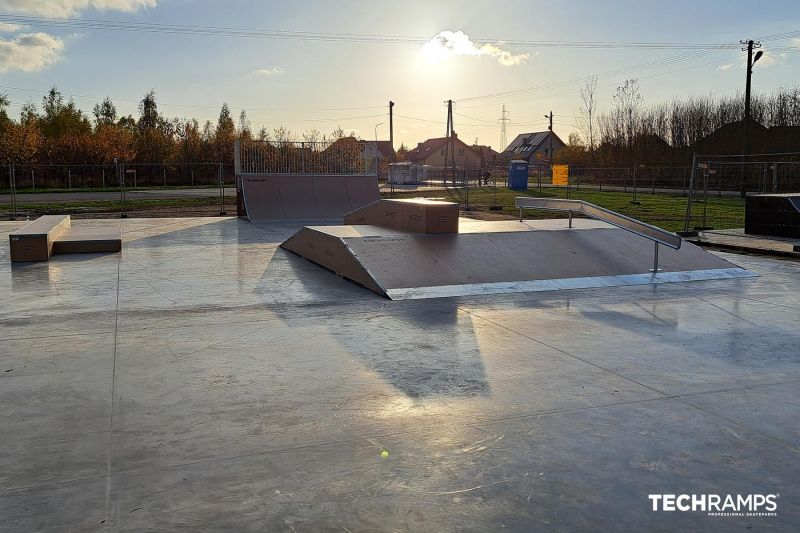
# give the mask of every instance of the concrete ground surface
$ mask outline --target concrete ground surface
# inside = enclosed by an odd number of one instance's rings
[[[762,276],[757,278],[522,294],[391,302],[277,247],[298,225],[255,225],[233,218],[75,221],[86,225],[121,224],[124,242],[122,254],[56,256],[46,263],[11,265],[6,244],[0,251],[0,531],[654,531],[800,531],[800,297],[800,262],[752,256],[719,255]],[[777,517],[711,517],[702,512],[653,512],[648,494],[777,494]],[[1,222],[2,239],[25,222]]]

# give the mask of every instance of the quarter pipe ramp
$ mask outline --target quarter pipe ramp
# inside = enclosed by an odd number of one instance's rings
[[[245,216],[251,221],[342,221],[345,214],[379,200],[380,196],[376,175],[327,175],[305,174],[246,174],[241,176],[240,189]]]

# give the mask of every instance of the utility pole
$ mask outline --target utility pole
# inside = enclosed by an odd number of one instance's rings
[[[391,146],[393,162],[394,162],[395,156],[394,146],[393,139],[393,109],[394,105],[395,105],[393,101],[389,101],[389,122],[390,146]]]
[[[501,152],[504,151],[507,145],[507,123],[510,119],[505,105],[503,105],[500,119],[498,119],[501,125],[501,135],[500,144]]]
[[[746,173],[744,169],[746,158],[749,153],[749,144],[748,133],[749,123],[751,119],[751,84],[752,70],[754,63],[764,54],[760,50],[754,58],[753,55],[753,50],[761,47],[761,43],[751,39],[746,41],[740,41],[740,44],[747,46],[741,49],[747,52],[747,67],[746,78],[745,105],[743,125],[743,152],[741,182],[741,189],[740,193],[743,198],[746,194],[746,190],[744,177]]]
[[[553,159],[553,138],[552,134],[553,130],[553,113],[551,110],[549,114],[544,117],[549,119],[549,124],[548,129],[550,133],[549,138],[549,161],[552,166]]]
[[[454,139],[453,116],[453,100],[450,99],[446,101],[448,110],[447,119],[446,136],[448,140],[445,155],[445,165],[450,167],[451,173],[451,179],[454,185],[455,181],[455,152]]]

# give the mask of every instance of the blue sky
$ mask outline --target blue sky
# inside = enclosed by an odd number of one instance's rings
[[[628,78],[638,78],[646,104],[699,94],[733,94],[744,85],[744,52],[671,49],[587,49],[509,46],[502,41],[583,41],[724,43],[800,30],[800,2],[785,0],[760,2],[719,1],[669,2],[526,1],[486,2],[309,1],[303,2],[176,0],[0,0],[0,13],[86,19],[353,34],[398,35],[431,38],[444,31],[461,32],[471,40],[461,54],[442,57],[435,63],[419,43],[352,43],[263,39],[46,27],[33,24],[19,28],[0,24],[0,85],[13,101],[12,112],[28,99],[38,104],[43,93],[54,83],[88,112],[99,97],[112,96],[121,113],[136,113],[136,102],[149,89],[155,89],[164,115],[215,120],[220,104],[228,102],[235,114],[245,108],[254,128],[285,126],[298,135],[314,127],[326,134],[338,126],[372,139],[378,122],[378,137],[388,138],[388,121],[381,106],[394,99],[396,144],[414,145],[425,138],[444,135],[445,99],[456,99],[455,129],[463,140],[499,147],[500,129],[496,122],[505,103],[511,116],[508,134],[545,129],[544,113],[554,111],[556,131],[565,138],[572,130],[579,103],[577,79],[639,64],[630,72],[602,77],[598,83],[599,108],[608,108],[615,87]],[[770,90],[800,80],[800,38],[764,41],[765,58],[755,66],[754,90]],[[539,86],[545,87],[515,95],[473,99],[480,96]],[[683,58],[659,67],[640,67],[671,58]]]

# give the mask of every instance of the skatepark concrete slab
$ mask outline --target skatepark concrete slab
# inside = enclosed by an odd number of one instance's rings
[[[253,224],[233,218],[198,219],[127,219],[120,222],[123,253],[54,256],[48,264],[11,265],[7,248],[0,248],[0,381],[0,531],[460,531],[585,531],[796,531],[800,526],[798,453],[800,400],[800,263],[785,260],[714,252],[714,256],[758,273],[760,277],[405,301],[386,300],[278,247],[301,227],[297,224]],[[698,512],[652,512],[648,493],[728,494],[779,493],[777,517],[710,517]],[[0,222],[0,239],[25,222]]]

